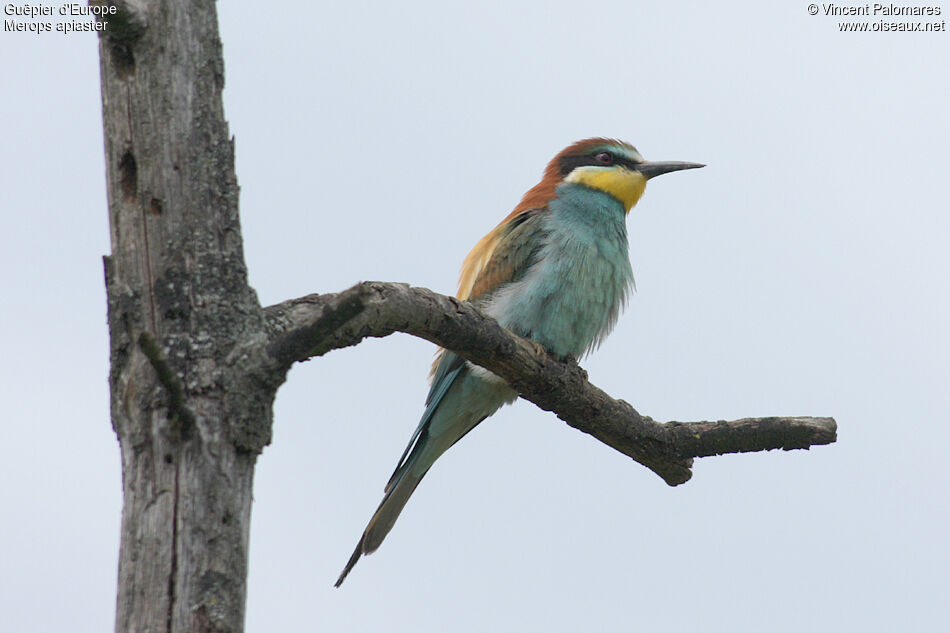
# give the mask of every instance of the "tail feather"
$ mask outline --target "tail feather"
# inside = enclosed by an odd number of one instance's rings
[[[363,533],[355,549],[334,586],[339,588],[349,573],[363,555],[372,553],[379,547],[394,525],[401,512],[424,475],[428,470],[427,466],[423,472],[415,474],[413,467],[419,452],[415,452],[403,465],[398,474],[391,482],[387,492]]]
[[[362,556],[373,552],[381,545],[421,480],[438,458],[479,423],[505,403],[513,401],[518,396],[503,381],[474,375],[465,369],[464,361],[457,363],[453,354],[447,352],[442,358],[423,416],[385,489],[384,497],[363,533],[354,551],[335,584],[338,588]]]
[[[337,589],[340,587],[347,576],[363,554],[363,545],[365,538],[365,532],[361,537],[354,551],[334,585]]]
[[[446,351],[441,357],[441,361],[433,370],[435,374],[432,387],[426,401],[426,409],[406,448],[400,458],[395,469],[385,487],[384,492],[388,493],[395,484],[408,460],[410,455],[418,445],[424,443],[422,435],[429,427],[433,417],[443,399],[464,369],[464,359]]]

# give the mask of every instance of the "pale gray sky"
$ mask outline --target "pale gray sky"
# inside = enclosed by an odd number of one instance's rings
[[[447,454],[426,478],[380,551],[361,561],[340,591],[332,588],[422,411],[432,344],[397,334],[296,367],[277,397],[274,442],[259,459],[251,536],[248,631],[532,631],[881,632],[939,630],[948,593],[950,350],[950,224],[946,189],[950,140],[950,34],[938,33],[841,33],[834,17],[808,15],[808,2],[551,2],[463,4],[219,3],[226,72],[225,108],[236,142],[244,237],[251,282],[265,304],[312,292],[337,291],[363,279],[405,281],[451,294],[467,249],[509,212],[557,150],[579,138],[600,134],[630,140],[647,158],[703,161],[709,167],[653,181],[627,222],[638,290],[606,345],[583,362],[595,384],[657,419],[723,419],[760,415],[835,415],[839,443],[805,452],[734,455],[697,461],[693,481],[674,490],[642,467],[524,402],[503,409]],[[11,633],[100,632],[113,627],[121,485],[117,444],[108,420],[107,339],[101,257],[109,251],[96,36],[2,32],[2,231],[4,452],[0,465],[0,628]]]

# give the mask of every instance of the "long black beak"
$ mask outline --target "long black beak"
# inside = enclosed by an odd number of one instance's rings
[[[705,167],[703,164],[689,162],[669,161],[645,161],[637,164],[635,169],[639,172],[648,180],[656,176],[679,170],[691,169]]]

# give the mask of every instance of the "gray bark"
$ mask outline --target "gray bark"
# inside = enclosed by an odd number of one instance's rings
[[[471,304],[421,288],[383,282],[364,282],[338,294],[304,296],[265,309],[273,341],[268,352],[284,365],[358,343],[367,337],[386,336],[396,331],[409,333],[442,345],[501,376],[525,398],[545,410],[552,411],[571,426],[589,434],[654,471],[671,486],[689,481],[693,457],[777,449],[791,450],[835,442],[837,425],[832,418],[806,417],[772,417],[710,422],[659,422],[640,414],[624,400],[615,400],[588,381],[586,372],[572,359],[555,359],[539,346],[504,329],[497,322],[479,313]]]
[[[241,358],[253,355],[253,342],[265,335],[260,303],[247,283],[238,215],[238,188],[233,167],[233,146],[222,109],[223,63],[214,3],[167,1],[127,9],[100,40],[101,77],[112,255],[105,260],[111,351],[111,419],[121,446],[124,502],[122,520],[116,631],[239,631],[243,629],[252,478],[256,456],[270,439],[271,405],[276,385],[250,385]]]
[[[308,296],[263,309],[248,284],[242,249],[233,149],[222,107],[223,63],[214,3],[177,0],[113,2],[120,10],[100,39],[101,78],[112,255],[105,258],[110,344],[111,418],[122,451],[123,497],[116,631],[239,632],[243,630],[251,496],[255,458],[270,440],[274,394],[294,362],[397,331],[408,332],[453,350],[507,379],[523,396],[648,467],[673,486],[689,479],[691,458],[730,452],[801,448],[835,441],[835,424],[831,418],[771,418],[712,423],[657,423],[592,386],[575,361],[554,359],[536,345],[510,333],[466,303],[425,290],[397,284],[365,283],[338,294]]]

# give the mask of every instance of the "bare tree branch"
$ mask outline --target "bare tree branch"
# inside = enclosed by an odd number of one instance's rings
[[[640,414],[624,400],[615,400],[588,381],[586,373],[573,359],[557,360],[536,344],[501,327],[495,320],[483,315],[470,303],[404,284],[365,281],[341,293],[305,296],[265,308],[265,317],[271,335],[268,350],[277,371],[285,372],[294,363],[337,349],[357,344],[367,337],[383,337],[398,331],[411,334],[438,344],[501,376],[525,398],[543,409],[555,412],[563,421],[605,443],[654,471],[672,487],[690,479],[692,458],[722,454],[778,449],[791,450],[835,442],[837,425],[832,417],[771,417],[712,422],[658,422]]]

